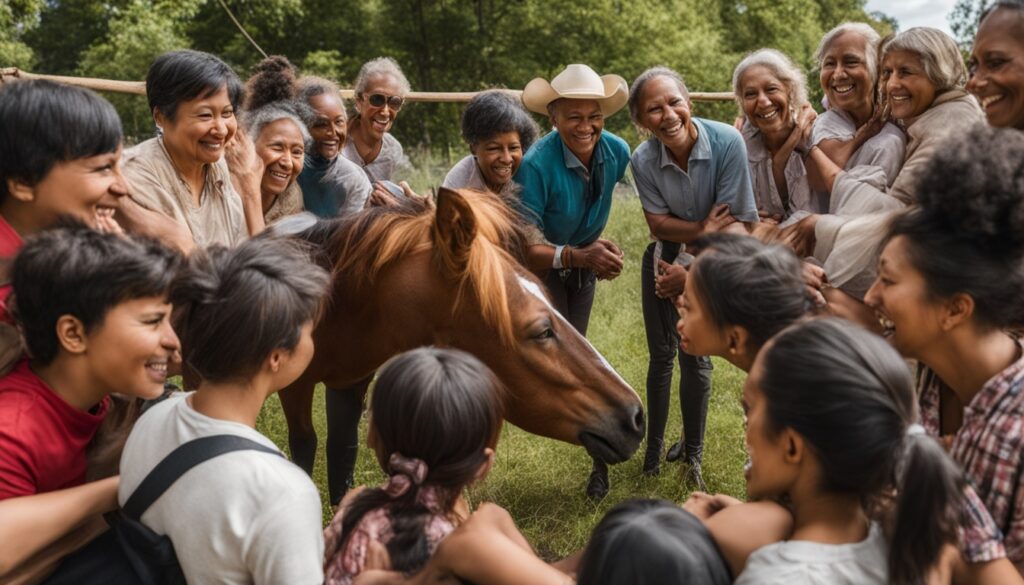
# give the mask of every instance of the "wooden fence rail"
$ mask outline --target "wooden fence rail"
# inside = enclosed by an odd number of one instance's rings
[[[17,67],[0,68],[0,85],[9,79],[45,79],[100,91],[145,95],[145,81],[126,81],[38,74],[25,71]],[[480,92],[411,92],[405,97],[410,102],[433,103],[466,103]],[[734,95],[730,92],[691,92],[690,96],[693,101],[719,102],[734,100]],[[352,99],[354,95],[353,89],[340,89],[343,98]],[[518,97],[522,90],[505,90]]]

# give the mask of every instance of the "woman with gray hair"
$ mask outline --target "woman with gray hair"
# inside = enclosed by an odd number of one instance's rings
[[[312,146],[307,150],[302,171],[297,180],[302,189],[304,208],[321,218],[350,215],[363,209],[372,190],[369,179],[360,167],[340,154],[346,142],[348,121],[343,102],[336,84],[326,79],[313,76],[304,76],[298,80],[298,100],[306,105],[304,119],[312,139]]]
[[[537,125],[520,104],[519,100],[502,90],[490,90],[479,94],[470,101],[462,115],[462,135],[469,145],[471,154],[460,161],[450,170],[442,183],[443,187],[454,189],[466,188],[491,191],[506,196],[511,195],[515,184],[512,178],[518,170],[524,154],[536,140],[539,132]]]
[[[883,43],[881,85],[883,97],[892,115],[905,130],[909,138],[902,168],[890,187],[872,166],[845,172],[818,148],[812,148],[811,157],[831,191],[833,215],[810,216],[797,226],[805,233],[813,230],[814,256],[824,263],[824,271],[831,285],[860,301],[875,278],[880,244],[889,218],[898,211],[917,202],[917,183],[937,148],[951,136],[961,136],[972,126],[985,120],[976,100],[963,89],[966,74],[959,48],[948,35],[935,29],[915,27],[896,35]]]
[[[848,22],[834,28],[824,35],[815,54],[826,111],[817,118],[812,130],[809,146],[818,146],[836,166],[849,170],[857,166],[868,165],[879,167],[886,175],[886,185],[892,185],[903,163],[906,138],[902,131],[894,124],[886,122],[887,111],[883,105],[878,103],[876,88],[878,76],[878,51],[881,38],[872,27],[864,23]],[[828,191],[819,179],[814,168],[811,173],[813,186],[820,194],[828,210]]]
[[[311,142],[310,135],[300,116],[303,105],[294,100],[296,92],[294,68],[284,56],[270,56],[256,66],[254,75],[247,81],[245,109],[243,123],[246,131],[252,138],[257,156],[263,161],[264,169],[260,184],[262,210],[265,222],[269,224],[283,217],[303,211],[303,194],[296,180],[303,168],[306,148]]]
[[[349,139],[341,154],[361,167],[374,187],[371,197],[372,203],[386,203],[392,199],[392,192],[386,184],[393,180],[395,171],[409,166],[400,142],[389,133],[410,89],[410,84],[396,61],[389,57],[380,57],[364,63],[354,84],[356,113],[350,121],[348,129]],[[407,185],[403,187],[407,196],[412,194]]]
[[[819,204],[811,190],[803,160],[806,142],[815,114],[807,101],[806,79],[801,71],[782,53],[773,49],[761,49],[750,54],[739,63],[733,74],[733,87],[736,99],[744,118],[741,130],[746,144],[748,161],[756,204],[760,215],[789,225],[810,214],[827,211],[827,207]]]

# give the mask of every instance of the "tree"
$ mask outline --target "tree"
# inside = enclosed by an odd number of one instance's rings
[[[43,0],[8,0],[0,3],[0,66],[14,66],[29,69],[35,64],[35,54],[31,47],[23,41],[23,37],[34,27],[43,4]]]
[[[992,5],[992,0],[958,0],[948,17],[948,21],[955,38],[963,51],[969,51],[975,36],[981,15],[988,6]]]

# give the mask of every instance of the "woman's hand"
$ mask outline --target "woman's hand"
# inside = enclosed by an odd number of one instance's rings
[[[826,306],[827,302],[821,291],[828,284],[828,280],[823,268],[815,263],[806,260],[802,262],[802,273],[808,295],[814,302],[817,307],[821,308]]]
[[[718,512],[729,506],[742,503],[741,501],[728,495],[720,494],[713,495],[698,491],[692,493],[688,499],[683,503],[682,508],[689,512],[702,521],[705,521]]]
[[[889,101],[886,99],[883,103],[876,107],[870,119],[857,129],[854,135],[854,140],[856,144],[861,145],[865,142],[879,133],[890,119],[891,110]]]
[[[728,204],[719,204],[714,206],[706,218],[700,222],[703,233],[709,233],[716,232],[737,221],[730,213],[730,209]]]
[[[658,274],[655,278],[655,292],[657,297],[664,299],[673,299],[683,293],[687,276],[687,270],[682,266],[668,263],[659,259],[658,262]]]
[[[263,161],[257,156],[254,145],[251,140],[243,130],[239,128],[232,139],[226,144],[225,153],[225,161],[227,162],[233,185],[243,198],[248,197],[261,200],[260,187],[265,168]]]

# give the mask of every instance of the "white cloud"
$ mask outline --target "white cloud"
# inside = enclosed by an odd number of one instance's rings
[[[867,5],[867,11],[879,11],[896,19],[900,26],[900,31],[916,26],[928,26],[950,33],[947,17],[955,4],[955,0],[868,0]]]

